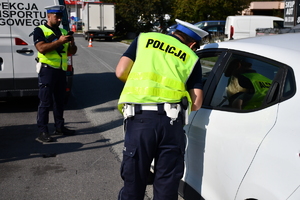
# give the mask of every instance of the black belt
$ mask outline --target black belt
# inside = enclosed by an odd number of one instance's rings
[[[44,63],[41,63],[41,67],[46,67],[44,68],[49,67],[55,69],[62,69],[60,68],[56,68]]]

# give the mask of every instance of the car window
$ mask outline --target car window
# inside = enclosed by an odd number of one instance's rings
[[[247,110],[258,109],[263,106],[263,103],[266,96],[279,69],[279,67],[264,61],[249,57],[237,55],[232,55],[228,61],[220,78],[218,82],[210,103],[210,106],[218,108],[228,108],[238,110]]]
[[[215,55],[208,57],[204,57],[200,59],[200,61],[202,68],[202,77],[203,85],[204,85],[210,73],[219,57],[219,55]]]
[[[193,25],[195,25],[200,28],[203,28],[207,26],[220,25],[224,25],[225,27],[225,21],[200,21],[202,22],[198,22]]]
[[[284,22],[282,21],[275,21],[274,19],[273,23],[273,27],[276,28],[283,28],[284,26]]]
[[[210,27],[206,29],[206,31],[211,32],[217,32],[218,31],[217,27]]]
[[[283,90],[283,99],[287,99],[291,97],[295,94],[296,90],[296,89],[295,85],[296,87],[295,79],[293,73],[291,69],[289,69],[287,74]]]
[[[210,26],[203,29],[204,30],[210,33],[220,32],[223,33],[224,31],[224,27],[222,26]]]
[[[199,28],[203,28],[204,27],[204,23],[195,23],[197,24],[193,24],[195,25]]]

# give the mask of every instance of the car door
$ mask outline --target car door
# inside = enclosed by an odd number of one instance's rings
[[[300,107],[299,102],[299,95],[296,88],[297,81],[297,76],[289,65],[286,65],[287,72],[285,77],[279,105],[279,112],[276,124],[264,139],[257,151],[256,156],[247,172],[239,189],[236,199],[265,199],[280,200],[284,199],[293,200],[300,199],[300,170],[300,164],[299,160],[300,156],[299,152],[300,148],[299,119],[299,112]],[[298,65],[297,57],[292,58],[291,56],[290,62]]]
[[[7,89],[12,89],[13,87],[13,65],[12,56],[11,37],[11,31],[10,26],[6,25],[5,22],[1,22],[5,24],[4,25],[0,25],[1,34],[0,35],[0,83],[0,90]]]
[[[2,16],[6,24],[5,29],[7,29],[10,34],[10,40],[8,46],[10,46],[10,54],[12,62],[9,66],[9,70],[11,70],[12,75],[14,79],[14,89],[27,89],[38,88],[37,80],[36,63],[37,51],[34,45],[32,33],[36,27],[43,24],[47,22],[47,16],[45,8],[47,6],[55,4],[64,4],[63,0],[57,0],[50,2],[46,0],[33,1],[31,0],[10,0],[6,3],[3,3],[2,8],[2,12],[6,14]],[[66,24],[67,20],[66,9],[65,14],[60,27],[67,27]]]
[[[34,28],[47,22],[46,10],[43,8],[51,3],[44,0],[40,1],[23,0],[22,2],[14,0],[10,0],[10,6],[7,7],[9,12],[13,13],[9,18],[10,25],[12,36],[11,38],[14,73],[14,79],[15,89],[32,88],[37,88],[37,80],[36,63],[35,58],[37,57],[37,53],[36,49],[34,45],[32,34]]]
[[[209,72],[205,72],[204,99],[202,108],[196,112],[191,113],[189,123],[185,128],[188,139],[188,144],[185,156],[185,172],[183,181],[189,184],[196,192],[200,194],[206,199],[222,200],[227,199],[235,199],[236,194],[243,179],[256,154],[258,148],[265,136],[272,128],[276,122],[278,106],[277,103],[278,77],[282,71],[278,64],[266,59],[255,55],[237,51],[232,51],[225,49],[205,49],[198,52],[202,65],[203,70],[211,69]],[[271,81],[271,85],[265,93],[261,104],[254,108],[237,109],[230,106],[227,97],[227,89],[230,78],[225,76],[225,72],[233,59],[239,59],[252,64],[253,69],[260,75],[265,77]],[[205,63],[210,63],[212,67],[207,66]]]

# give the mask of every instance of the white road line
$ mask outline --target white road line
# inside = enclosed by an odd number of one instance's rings
[[[81,45],[80,44],[81,48],[82,48],[87,51],[88,51],[90,55],[98,61],[105,67],[112,72],[115,72],[115,69],[108,64],[103,60],[101,59],[86,47],[85,47]]]

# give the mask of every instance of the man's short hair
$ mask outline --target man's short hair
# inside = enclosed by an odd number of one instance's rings
[[[176,34],[182,37],[184,41],[182,41],[186,44],[187,44],[191,43],[196,42],[196,46],[194,46],[198,49],[200,46],[200,41],[197,41],[195,40],[191,37],[183,32],[179,30],[175,30],[174,34]]]

